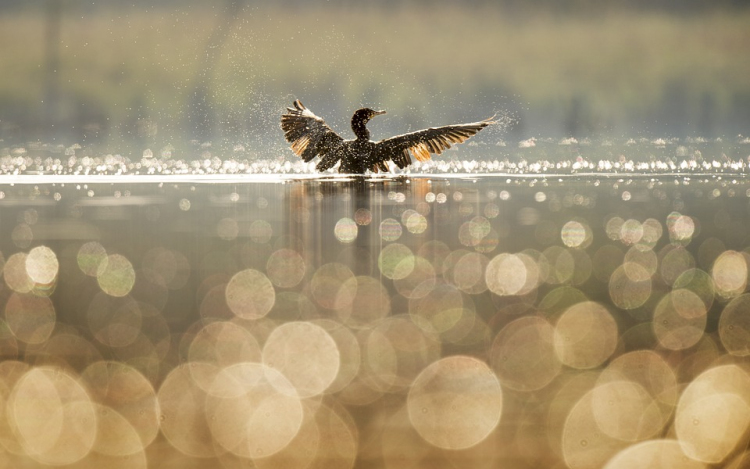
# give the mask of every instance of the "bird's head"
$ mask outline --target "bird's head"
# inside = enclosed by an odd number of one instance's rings
[[[386,110],[375,110],[368,108],[362,108],[355,111],[352,121],[360,121],[365,123],[377,115],[386,114]]]

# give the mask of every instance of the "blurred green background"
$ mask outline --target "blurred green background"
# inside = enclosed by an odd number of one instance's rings
[[[227,1],[5,0],[0,3],[0,132],[5,145],[38,139],[44,142],[161,145],[194,140],[225,140],[271,149],[283,144],[278,115],[297,97],[348,138],[348,120],[353,110],[363,105],[389,110],[387,116],[371,123],[374,139],[427,126],[482,119],[497,113],[512,118],[513,124],[490,139],[520,140],[531,137],[733,137],[750,132],[750,7],[748,1],[668,0],[636,1],[601,0],[479,1]]]

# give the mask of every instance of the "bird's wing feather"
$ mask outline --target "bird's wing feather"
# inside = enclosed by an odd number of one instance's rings
[[[397,136],[380,141],[376,146],[375,162],[382,162],[391,160],[401,169],[411,164],[412,155],[419,161],[425,161],[431,158],[430,153],[439,154],[450,148],[452,144],[460,144],[489,125],[494,123],[494,117],[479,122],[430,128]]]
[[[281,115],[281,127],[284,132],[286,140],[291,144],[291,148],[296,155],[308,162],[316,156],[321,156],[321,161],[317,166],[323,166],[327,169],[333,166],[338,160],[341,153],[340,149],[343,139],[328,126],[323,119],[317,116],[304,106],[299,100],[294,100],[293,107],[288,107],[286,113]]]

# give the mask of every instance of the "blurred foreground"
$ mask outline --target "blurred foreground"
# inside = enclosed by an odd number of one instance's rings
[[[750,421],[748,294],[750,183],[716,174],[711,177],[462,178],[354,179],[247,183],[238,178],[220,183],[185,182],[97,183],[94,175],[56,184],[26,176],[0,188],[3,317],[0,323],[0,467],[202,467],[421,468],[568,467],[572,468],[697,467],[733,462],[730,467],[745,467]]]

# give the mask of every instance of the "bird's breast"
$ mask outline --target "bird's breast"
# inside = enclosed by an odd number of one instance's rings
[[[375,142],[366,140],[357,139],[349,142],[347,142],[346,149],[347,156],[351,158],[362,158],[369,157],[375,150]]]
[[[356,139],[345,143],[343,156],[340,171],[348,173],[363,173],[372,166],[373,162],[372,163],[376,142],[363,139]]]

